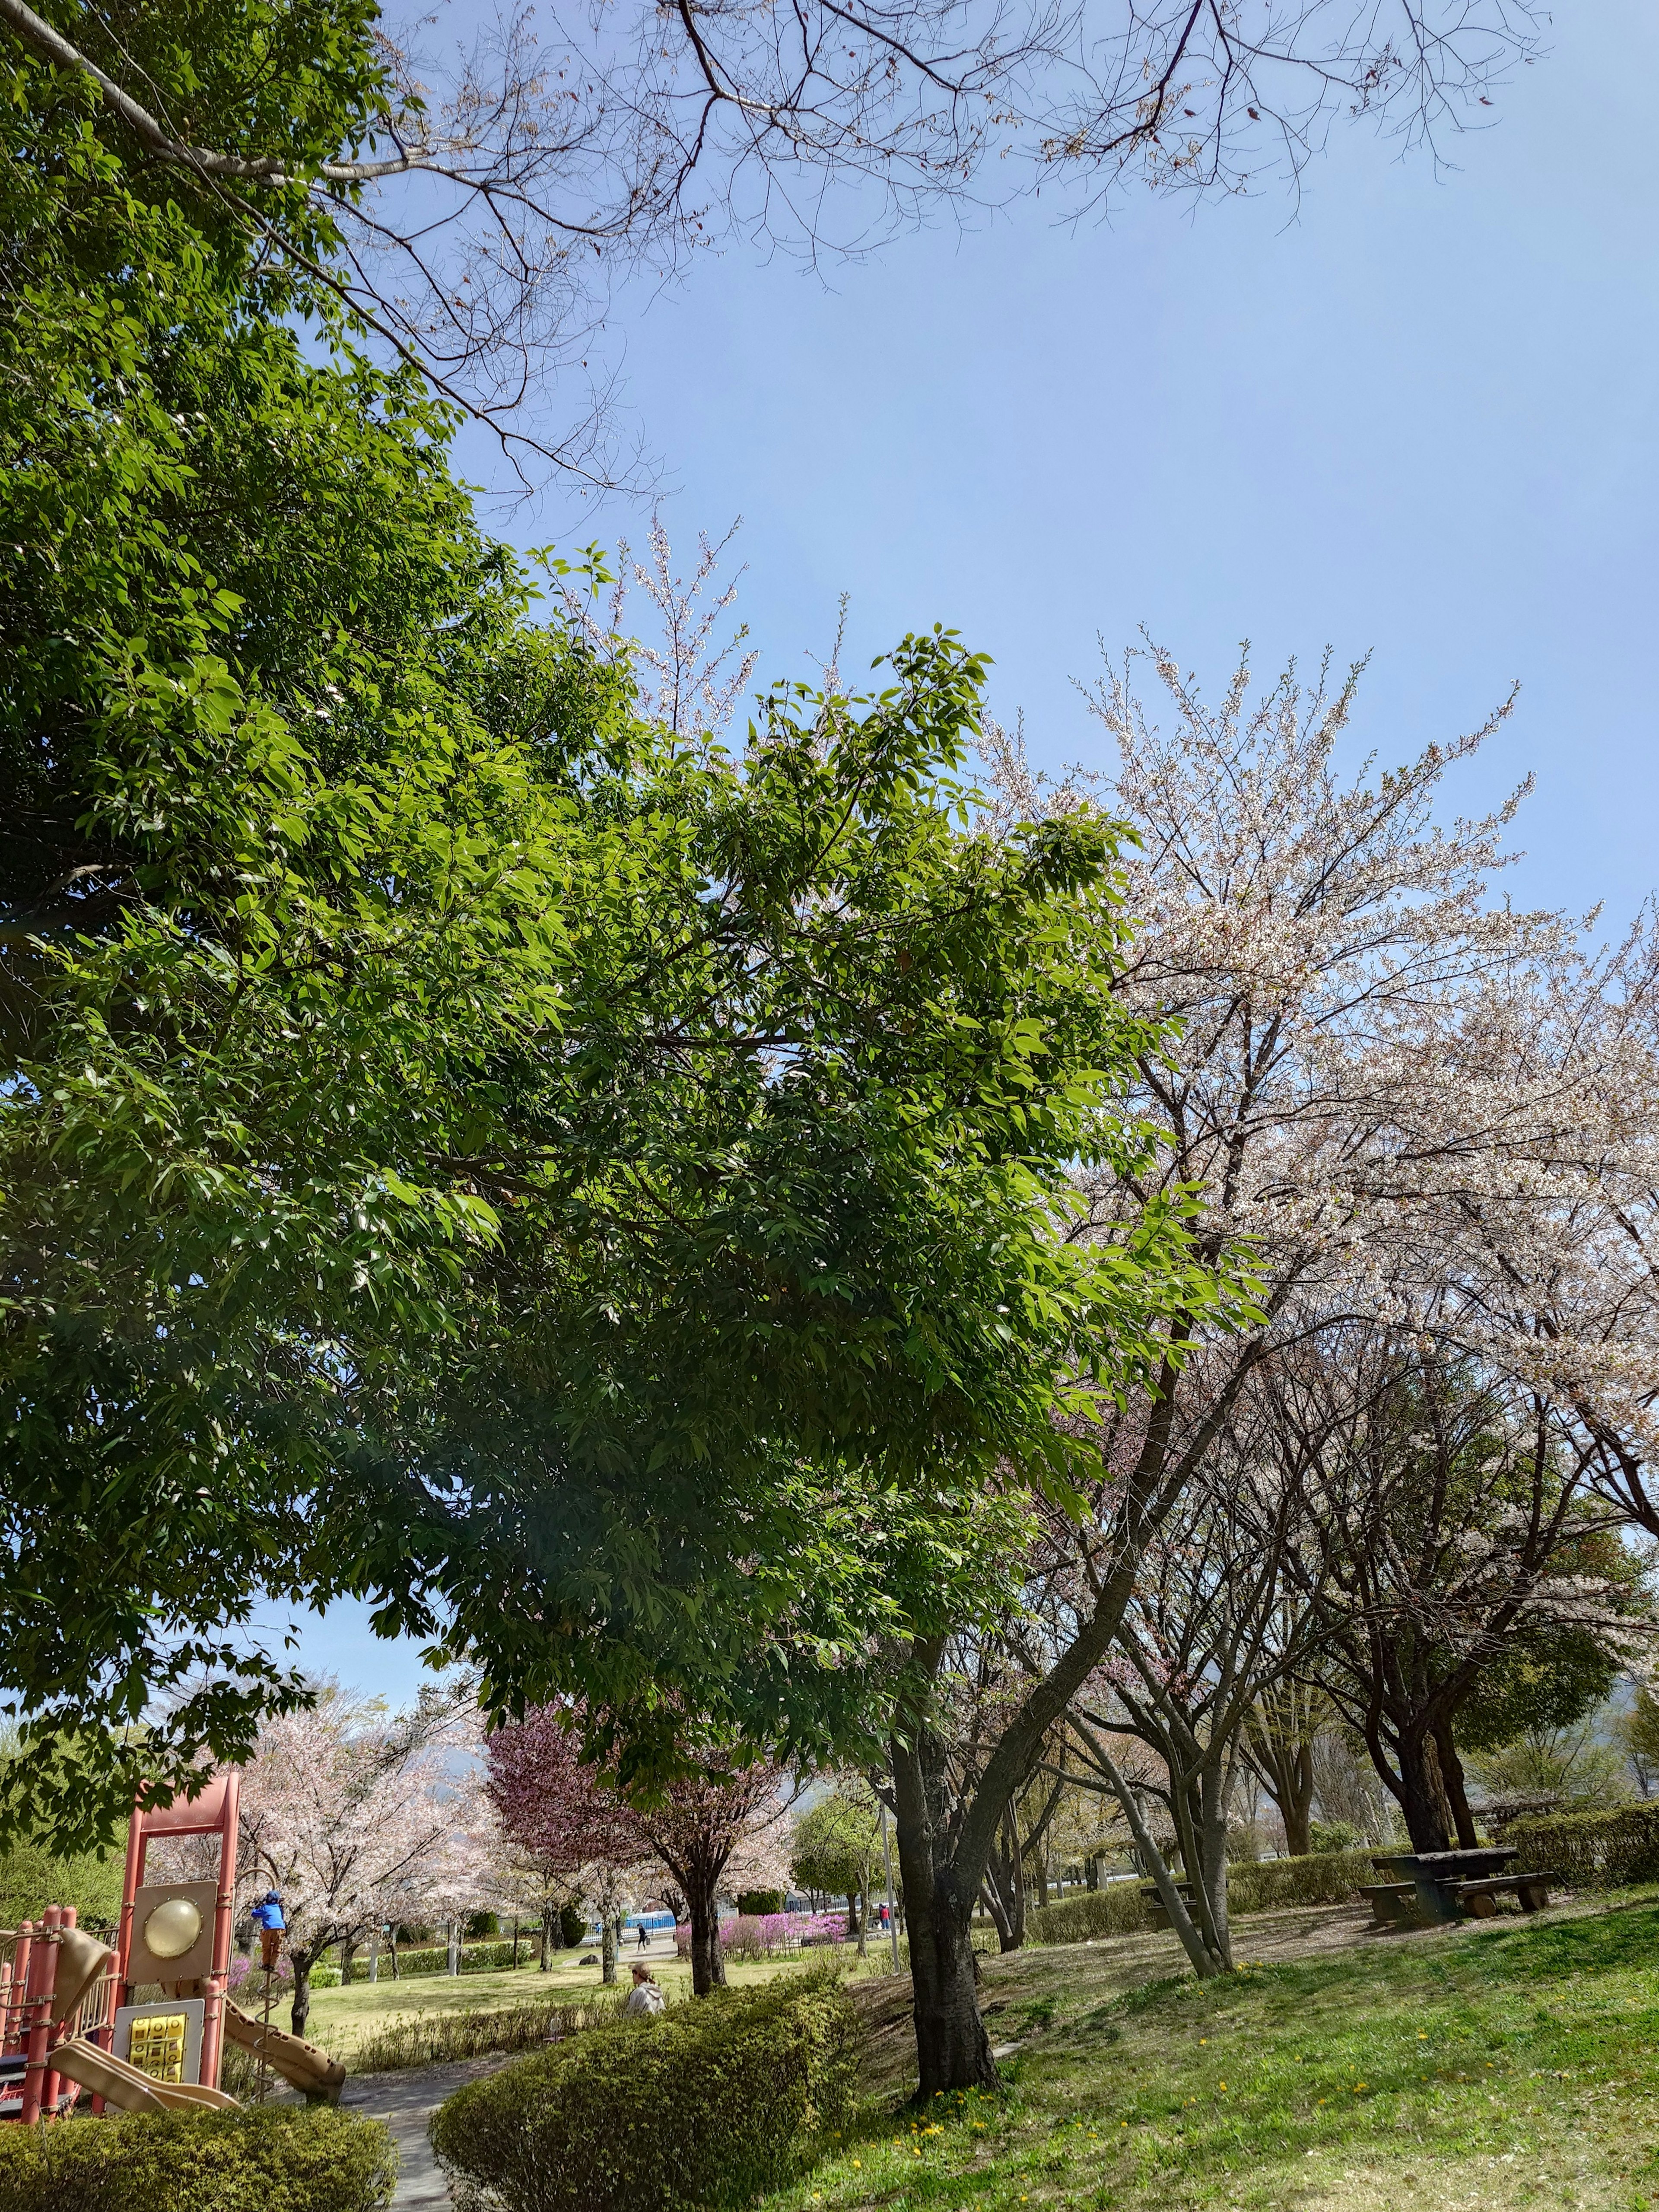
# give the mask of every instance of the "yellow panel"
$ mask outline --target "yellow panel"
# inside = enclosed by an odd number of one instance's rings
[[[164,2083],[183,2082],[187,2015],[156,2015],[132,2021],[128,2063],[153,2080]]]

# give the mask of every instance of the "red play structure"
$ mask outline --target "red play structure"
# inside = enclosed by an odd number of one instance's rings
[[[323,2051],[243,2014],[227,1995],[235,1911],[239,1777],[230,1771],[214,1777],[197,1798],[160,1808],[136,1805],[130,1831],[121,1915],[115,1948],[76,1928],[75,1908],[46,1907],[40,1923],[0,1933],[0,2118],[33,2124],[71,2110],[82,2092],[91,2092],[93,2112],[233,2105],[218,2083],[227,2033],[308,2095],[337,2098],[345,2070]],[[146,1881],[148,1845],[156,1838],[216,1837],[217,1870],[201,1881]],[[161,1992],[147,2002],[137,2001],[145,1985]]]

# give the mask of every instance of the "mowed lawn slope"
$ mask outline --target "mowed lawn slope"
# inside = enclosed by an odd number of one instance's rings
[[[924,2116],[901,2106],[905,1993],[897,1982],[867,1985],[861,1996],[878,2019],[874,2094],[866,2125],[798,2189],[768,2200],[768,2212],[846,2212],[869,2205],[913,2212],[1078,2212],[1095,2207],[1227,2207],[1407,2212],[1416,2207],[1570,2205],[1659,2212],[1659,1905],[1651,1890],[1541,1917],[1401,1937],[1368,1936],[1360,1913],[1264,1914],[1238,1925],[1243,1955],[1263,1961],[1218,1984],[1174,1976],[1147,1939],[1034,1950],[987,1965],[984,2004],[994,2039],[1021,2046],[1005,2063],[1005,2095],[941,2098]]]

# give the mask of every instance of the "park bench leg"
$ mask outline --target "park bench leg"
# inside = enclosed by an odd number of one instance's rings
[[[1498,1909],[1496,1897],[1488,1893],[1476,1893],[1465,1897],[1462,1902],[1472,1917],[1484,1919],[1497,1917]]]

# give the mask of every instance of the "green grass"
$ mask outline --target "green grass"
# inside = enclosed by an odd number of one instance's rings
[[[870,2205],[905,2212],[1092,2212],[1094,2208],[1297,2208],[1297,2212],[1409,2212],[1415,2207],[1571,2205],[1659,2212],[1659,1913],[1650,1892],[1593,1911],[1407,1938],[1362,1938],[1356,1915],[1275,1914],[1276,1929],[1252,1921],[1246,1943],[1281,1955],[1217,1984],[1168,1976],[1125,1989],[1122,1947],[1113,1942],[1030,1952],[989,1967],[984,1999],[993,2036],[1024,2044],[1006,2067],[1005,2094],[941,2098],[921,2117],[885,2094],[864,2129],[801,2187],[767,2201],[769,2212],[844,2212]],[[1286,1959],[1299,1927],[1320,1942],[1316,1955]]]
[[[422,1976],[395,1983],[388,1978],[313,1990],[307,2037],[352,2066],[360,2050],[381,2040],[386,2030],[461,2014],[511,2012],[530,2006],[571,2002],[598,1996],[602,1987],[599,1966],[580,1967],[580,1952],[570,1952],[556,1960],[547,1975],[538,1972],[532,1960],[518,1967],[455,1976]],[[727,1960],[728,1982],[738,1987],[810,1966],[815,1954],[810,1952],[802,1957],[767,1963]],[[658,1954],[649,1963],[672,2002],[690,1995],[690,1966]],[[618,1966],[618,1987],[624,1993],[630,1984],[629,1954]],[[288,2005],[279,1997],[271,2014],[276,2025],[288,2025]],[[240,1998],[246,2010],[258,2011],[258,1993]]]

